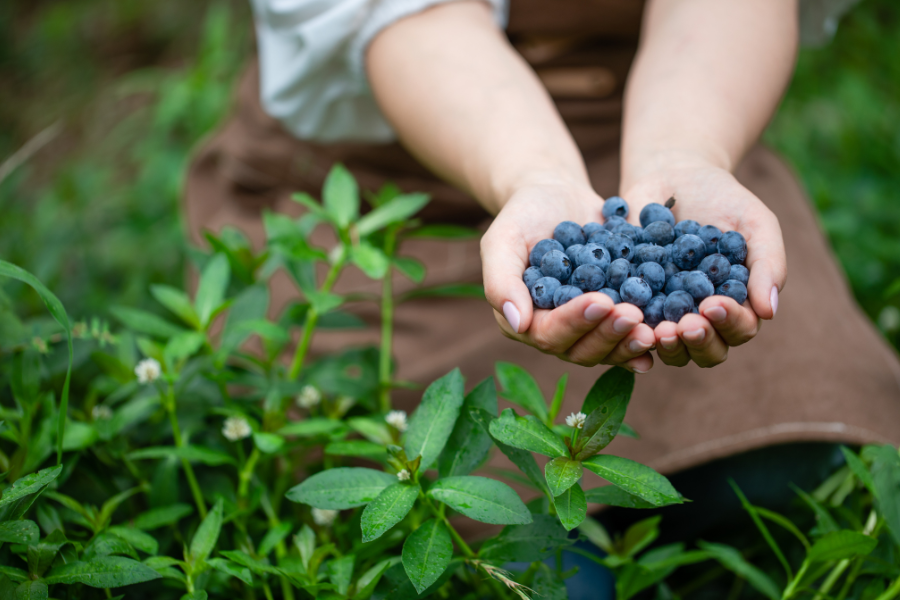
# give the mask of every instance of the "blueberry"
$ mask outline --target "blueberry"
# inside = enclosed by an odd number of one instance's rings
[[[748,293],[746,286],[740,281],[729,279],[720,285],[715,291],[716,295],[720,295],[729,297],[735,300],[739,304],[743,304],[746,299],[747,299]]]
[[[692,234],[686,234],[677,238],[673,245],[672,254],[672,260],[680,269],[689,271],[695,269],[706,255],[706,244],[700,237]]]
[[[691,312],[694,307],[693,299],[690,294],[684,291],[676,291],[668,295],[664,303],[663,313],[666,321],[678,323],[683,316]]]
[[[558,241],[551,239],[544,239],[537,243],[532,249],[529,256],[530,266],[539,267],[544,254],[551,250],[564,250],[563,246]]]
[[[531,294],[534,304],[539,308],[548,309],[552,309],[554,305],[553,301],[555,292],[562,286],[559,281],[551,277],[543,277],[537,281],[531,289]]]
[[[707,247],[706,254],[712,254],[718,251],[717,247],[719,239],[723,233],[718,228],[712,225],[705,225],[698,231],[697,236],[703,240]]]
[[[598,231],[603,230],[603,226],[599,223],[593,222],[589,222],[582,227],[585,237],[589,239],[589,237]]]
[[[630,303],[640,308],[646,306],[652,297],[653,293],[649,284],[645,281],[637,277],[630,277],[622,285],[619,291],[623,301]]]
[[[744,265],[732,264],[729,275],[729,279],[739,281],[746,286],[749,281],[749,271]]]
[[[581,256],[579,256],[584,250],[585,246],[581,244],[576,244],[571,246],[570,246],[564,250],[565,253],[573,263],[573,267],[578,267],[581,263]]]
[[[607,241],[606,247],[610,254],[612,260],[620,258],[624,258],[628,260],[632,260],[634,249],[634,244],[631,238],[621,234],[613,233]]]
[[[545,254],[541,261],[541,271],[547,277],[552,277],[563,283],[567,282],[573,270],[573,266],[571,261],[567,255],[562,251],[556,250],[551,250]]]
[[[616,216],[623,218],[627,218],[629,214],[629,208],[627,202],[619,196],[611,196],[605,200],[602,209],[602,216],[606,219]]]
[[[622,302],[620,295],[617,291],[611,288],[601,288],[599,292],[607,295],[613,300],[614,304],[618,304]]]
[[[663,247],[650,244],[645,246],[639,251],[635,249],[635,263],[640,264],[646,262],[655,262],[659,264],[666,262],[666,253]]]
[[[648,241],[646,237],[644,228],[639,226],[633,226],[633,231],[634,235],[632,236],[636,244],[639,243],[647,243]]]
[[[596,244],[587,243],[580,255],[581,261],[578,266],[589,264],[595,265],[606,271],[611,261],[611,257],[608,250],[604,247]]]
[[[529,290],[530,290],[537,281],[544,276],[541,271],[538,267],[530,267],[526,269],[523,275],[523,279],[525,283]]]
[[[652,245],[645,243],[640,243],[635,246],[634,253],[634,258],[633,262],[639,265],[642,261],[640,256],[641,250],[645,247]]]
[[[662,266],[655,262],[645,262],[638,266],[636,270],[636,276],[647,282],[654,293],[660,292],[663,288],[665,284],[665,271]]]
[[[719,239],[717,246],[718,252],[725,256],[732,265],[741,264],[746,260],[747,252],[747,245],[743,236],[739,233],[735,231],[730,231],[723,234]]]
[[[663,266],[666,276],[666,281],[667,281],[680,271],[674,263],[670,262],[666,262]]]
[[[610,230],[611,233],[618,233],[627,236],[633,240],[635,244],[640,243],[640,239],[643,230],[625,221],[617,222]]]
[[[574,298],[583,294],[583,290],[571,285],[563,285],[558,288],[554,294],[553,299],[554,306],[557,307],[561,306]]]
[[[636,277],[637,275],[636,273],[638,265],[634,264],[635,263],[630,263],[629,270],[629,277]]]
[[[665,292],[668,296],[677,291],[684,291],[684,277],[687,275],[688,271],[680,271],[667,279],[665,288]]]
[[[621,223],[626,222],[624,218],[616,216],[612,216],[606,220],[603,226],[605,230],[611,231],[615,227]]]
[[[711,296],[715,293],[715,289],[706,274],[700,271],[691,271],[684,277],[684,291],[688,292],[692,297],[696,305],[699,305],[701,301],[707,297]]]
[[[644,322],[648,324],[651,328],[655,328],[659,323],[665,320],[664,313],[664,308],[666,297],[664,294],[658,294],[653,296],[643,310],[644,316]]]
[[[706,274],[713,286],[717,286],[730,278],[729,275],[731,268],[731,264],[726,257],[721,254],[715,253],[707,256],[702,260],[698,268],[701,271]]]
[[[564,221],[554,229],[553,238],[560,242],[565,248],[577,244],[584,244],[586,240],[585,235],[580,225],[571,221]]]
[[[688,219],[678,222],[674,227],[674,231],[676,238],[688,234],[696,235],[700,228],[700,225],[697,221]]]
[[[668,222],[662,221],[655,221],[645,227],[643,235],[648,242],[661,246],[665,246],[673,242],[675,238],[674,229]]]
[[[640,222],[642,227],[646,227],[651,223],[659,221],[666,221],[670,226],[674,227],[676,223],[674,216],[670,209],[658,203],[650,203],[641,210],[640,217]]]
[[[629,276],[630,269],[632,265],[627,259],[616,259],[611,262],[607,270],[607,282],[608,286],[614,289],[619,289]]]
[[[607,241],[612,234],[607,229],[603,228],[591,234],[588,240],[588,244],[589,243],[597,244],[605,247]]]
[[[664,250],[666,251],[666,262],[672,262],[672,252],[674,247],[674,243],[671,243],[664,246]]]
[[[602,268],[593,264],[585,264],[575,269],[569,281],[569,286],[575,286],[584,292],[599,291],[606,283],[606,276]]]

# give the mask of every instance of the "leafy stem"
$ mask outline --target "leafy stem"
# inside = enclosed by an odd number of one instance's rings
[[[309,309],[301,340],[297,347],[291,366],[288,377],[292,381],[296,381],[302,369],[305,358],[311,343],[312,337],[320,315],[314,304]],[[346,251],[342,251],[332,265],[320,290],[322,292],[330,292],[336,280],[346,261]]]
[[[258,448],[254,447],[254,448],[242,469],[239,476],[240,481],[239,486],[239,498],[244,498],[247,494],[249,483],[252,478],[256,464],[260,458],[261,454]]]
[[[382,412],[386,413],[391,410],[391,363],[393,320],[394,302],[392,284],[392,270],[390,264],[382,281],[381,316],[382,329],[381,334],[381,345],[379,357],[379,405]],[[395,228],[390,228],[385,235],[384,250],[390,261],[395,251],[397,233]]]
[[[191,465],[187,458],[181,457],[182,466],[189,484],[193,498],[197,506],[199,514],[201,518],[206,518],[207,511],[201,490]],[[164,400],[164,404],[169,417],[173,433],[174,440],[176,447],[182,448],[184,444],[177,416],[175,396],[173,387],[170,383]]]

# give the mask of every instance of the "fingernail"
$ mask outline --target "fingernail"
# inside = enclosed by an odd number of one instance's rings
[[[703,314],[709,321],[715,323],[719,323],[723,322],[726,318],[727,314],[724,308],[719,306],[715,306],[705,310]]]
[[[618,317],[613,324],[613,329],[616,333],[623,334],[628,332],[636,326],[637,322],[629,318],[625,317]]]
[[[591,304],[584,310],[584,319],[592,322],[601,320],[604,317],[612,310],[607,306],[600,304]]]
[[[695,344],[699,344],[705,337],[706,331],[702,328],[691,331],[683,333],[683,338],[690,342]]]
[[[673,336],[671,337],[661,338],[660,341],[663,347],[668,350],[673,350],[677,348],[678,340],[678,336]]]
[[[648,372],[648,370],[642,370],[637,368],[633,368],[633,371],[638,374],[644,374]]]
[[[777,286],[773,286],[770,296],[770,302],[772,310],[773,318],[777,312],[778,306],[779,296]]]
[[[504,316],[512,328],[515,333],[519,333],[520,318],[520,314],[515,305],[511,302],[508,301],[504,303],[502,308]]]
[[[638,340],[632,340],[629,344],[629,350],[633,353],[641,353],[649,349],[650,345],[644,343]]]

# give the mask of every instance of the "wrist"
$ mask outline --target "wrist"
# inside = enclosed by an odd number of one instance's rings
[[[701,149],[697,148],[655,147],[654,148],[632,149],[623,148],[620,187],[620,192],[624,198],[635,186],[660,185],[677,178],[679,173],[710,169],[731,171],[733,165],[730,156],[723,150],[711,147]]]
[[[571,192],[587,193],[594,194],[584,167],[564,165],[548,167],[546,162],[541,162],[542,166],[537,168],[533,165],[525,166],[520,165],[515,168],[505,171],[501,169],[494,171],[494,175],[487,186],[487,192],[481,201],[492,214],[497,214],[513,196],[522,190],[538,188],[547,189],[565,190],[567,196]]]

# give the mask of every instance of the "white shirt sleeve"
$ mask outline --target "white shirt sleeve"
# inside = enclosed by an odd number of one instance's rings
[[[256,24],[260,70],[260,91],[262,104],[267,112],[282,123],[292,134],[301,139],[322,142],[350,141],[367,142],[385,142],[395,140],[395,134],[377,106],[367,81],[364,56],[369,44],[379,32],[399,19],[452,0],[252,0]],[[491,5],[498,27],[505,27],[508,12],[507,0],[485,0]]]

